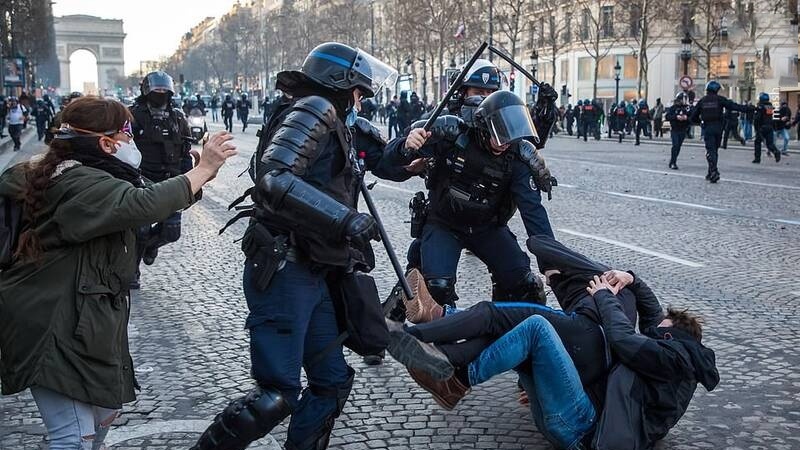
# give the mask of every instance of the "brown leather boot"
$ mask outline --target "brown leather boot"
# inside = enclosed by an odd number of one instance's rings
[[[427,373],[421,370],[410,368],[408,370],[411,376],[417,383],[421,387],[433,395],[434,399],[439,405],[448,410],[454,409],[458,402],[470,392],[470,387],[466,386],[454,375],[444,380],[437,380]]]
[[[436,302],[429,292],[423,276],[417,268],[411,270],[406,274],[406,278],[412,290],[413,298],[405,301],[406,313],[406,318],[411,322],[416,324],[429,322],[444,316],[444,312],[443,307]]]

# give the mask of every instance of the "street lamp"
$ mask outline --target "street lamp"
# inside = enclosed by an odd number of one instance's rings
[[[682,46],[680,54],[681,60],[683,61],[684,69],[683,71],[684,75],[688,75],[688,65],[689,61],[692,57],[692,37],[687,31],[681,41]]]
[[[533,78],[536,78],[538,67],[538,63],[539,55],[537,50],[533,48],[531,55],[530,55],[532,67],[532,74]]]
[[[736,67],[733,60],[732,58],[728,66],[729,72],[729,98],[733,98],[734,82],[735,71]]]
[[[613,67],[615,78],[614,76],[615,84],[615,103],[619,105],[619,88],[620,76],[622,68],[620,65],[619,60],[617,60],[615,66]]]

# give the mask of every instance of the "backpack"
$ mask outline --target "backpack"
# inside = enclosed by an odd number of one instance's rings
[[[6,196],[0,196],[0,270],[5,270],[10,268],[14,260],[13,255],[17,248],[19,236],[22,226],[22,207],[19,201]]]

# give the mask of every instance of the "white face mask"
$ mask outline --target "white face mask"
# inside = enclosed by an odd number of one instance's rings
[[[141,153],[133,140],[129,141],[131,142],[117,141],[115,145],[117,151],[113,155],[121,161],[137,169],[139,168],[142,158]]]

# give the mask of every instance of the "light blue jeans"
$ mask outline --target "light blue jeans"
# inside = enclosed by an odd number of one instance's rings
[[[520,379],[528,395],[531,410],[536,426],[549,442],[561,449],[573,449],[592,428],[596,417],[594,408],[588,396],[584,391],[576,369],[553,326],[542,316],[531,316],[504,335],[483,351],[479,357],[468,366],[469,383],[474,386],[488,380],[494,376],[515,368],[524,363],[529,365],[530,373],[520,372]]]
[[[779,137],[783,137],[783,146],[780,152],[784,154],[788,152],[788,146],[790,139],[790,137],[789,130],[785,128],[781,130],[776,132],[776,142]]]
[[[105,448],[103,443],[111,424],[118,415],[120,410],[104,408],[83,403],[49,389],[41,387],[31,387],[31,392],[37,405],[48,433],[50,450],[99,450]]]

